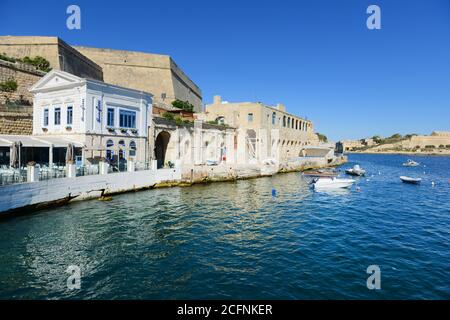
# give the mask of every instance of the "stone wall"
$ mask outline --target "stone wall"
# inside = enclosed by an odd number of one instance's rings
[[[103,81],[103,75],[101,67],[86,57],[62,40],[56,37],[24,36],[0,36],[0,53],[3,53],[10,57],[19,58],[39,56],[43,57],[49,61],[51,68],[68,72],[80,77],[93,79]]]
[[[33,121],[32,108],[30,107],[26,107],[10,108],[0,105],[0,134],[7,134],[28,135],[32,135],[32,125]]]
[[[5,104],[8,100],[12,102],[19,100],[27,100],[31,106],[33,100],[33,96],[28,90],[31,86],[39,80],[46,73],[38,70],[33,66],[17,62],[13,63],[1,60],[0,61],[0,82],[4,82],[10,80],[15,80],[18,86],[17,90],[13,92],[0,92],[0,104]]]
[[[189,102],[194,105],[196,112],[200,112],[202,108],[202,94],[200,88],[191,80],[187,76],[175,63],[170,56],[129,51],[74,46],[77,50],[100,65],[103,69],[104,81],[109,83],[152,93],[154,97],[154,103],[159,103],[170,104],[173,100],[178,99]]]

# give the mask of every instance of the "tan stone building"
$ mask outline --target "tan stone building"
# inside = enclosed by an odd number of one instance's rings
[[[235,143],[237,152],[237,163],[245,163],[260,162],[266,159],[274,159],[277,161],[281,161],[305,155],[305,150],[309,146],[318,145],[319,141],[317,136],[313,130],[313,123],[310,121],[286,112],[285,107],[279,103],[277,106],[270,106],[259,103],[248,102],[230,103],[222,102],[221,96],[215,96],[212,104],[206,106],[206,111],[203,116],[206,121],[214,121],[220,124],[225,124],[237,129],[237,134]]]
[[[169,105],[176,99],[190,102],[194,107],[194,112],[200,112],[202,108],[202,94],[200,89],[177,65],[170,56],[130,51],[106,49],[75,46],[77,50],[100,65],[103,70],[104,79],[106,82],[139,90],[150,92],[154,95],[154,105],[162,104]]]
[[[39,56],[43,57],[50,62],[51,69],[65,71],[80,77],[85,78],[103,81],[103,76],[101,67],[97,64],[83,55],[78,51],[57,37],[27,36],[0,36],[0,53],[4,54],[10,57],[22,59],[26,56],[31,57]]]

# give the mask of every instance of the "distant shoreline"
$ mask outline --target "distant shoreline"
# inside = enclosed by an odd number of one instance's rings
[[[392,155],[400,155],[421,156],[435,156],[446,157],[450,157],[450,153],[437,153],[433,152],[427,153],[422,152],[418,153],[417,152],[397,151],[368,152],[362,151],[348,151],[343,154],[371,154]]]

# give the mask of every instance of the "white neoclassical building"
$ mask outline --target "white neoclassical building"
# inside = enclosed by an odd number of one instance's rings
[[[30,90],[34,94],[33,113],[33,136],[47,141],[51,139],[62,140],[74,143],[77,163],[99,163],[102,158],[106,158],[112,163],[119,163],[123,161],[146,162],[148,153],[148,129],[151,124],[152,112],[152,95],[149,93],[121,87],[94,80],[81,78],[65,72],[53,70],[37,82]],[[50,153],[50,157],[57,157],[54,151]],[[56,159],[50,159],[51,163]]]

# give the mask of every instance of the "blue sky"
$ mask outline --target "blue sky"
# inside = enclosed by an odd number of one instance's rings
[[[45,35],[58,36],[71,44],[169,54],[202,89],[205,103],[210,103],[213,95],[219,94],[227,101],[261,101],[269,104],[284,103],[289,111],[313,120],[317,130],[335,140],[398,133],[429,133],[433,130],[450,130],[450,0],[370,0],[350,0],[268,1],[260,0],[126,1],[20,1],[0,0],[0,35]],[[82,30],[67,30],[66,25],[66,7],[72,3],[81,6]],[[366,26],[366,9],[371,3],[381,7],[382,30],[368,30]]]

